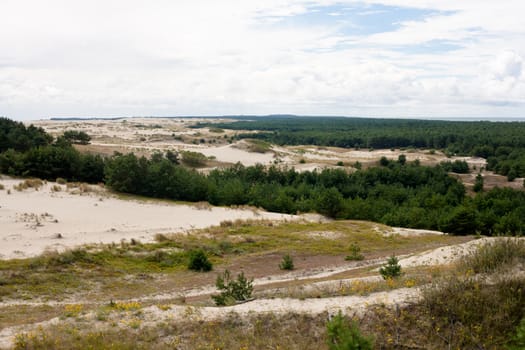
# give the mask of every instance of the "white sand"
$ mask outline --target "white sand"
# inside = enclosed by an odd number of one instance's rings
[[[20,192],[13,189],[21,180],[3,178],[0,182],[6,188],[0,191],[0,258],[4,259],[37,255],[48,249],[55,249],[59,250],[84,244],[119,242],[123,239],[129,240],[133,238],[143,242],[152,241],[155,234],[178,232],[217,225],[223,220],[251,219],[292,220],[300,217],[245,209],[233,209],[218,207],[199,209],[195,206],[156,201],[141,202],[132,200],[123,200],[108,196],[99,188],[102,193],[74,194],[66,192],[66,186],[62,185],[62,192],[52,192],[51,187],[56,183],[49,183],[37,191],[30,189]],[[6,194],[9,188],[12,194]],[[63,238],[56,238],[59,233]]]
[[[246,166],[251,166],[259,163],[260,164],[267,165],[273,162],[274,158],[274,154],[270,152],[264,153],[249,152],[243,149],[237,148],[233,145],[224,145],[226,146],[214,147],[208,147],[197,150],[207,156],[211,156],[215,157],[218,161],[222,162],[235,163],[239,162]]]
[[[442,265],[451,263],[473,251],[481,245],[499,239],[496,237],[481,238],[483,239],[474,240],[464,243],[456,245],[451,245],[420,253],[404,259],[399,260],[399,264],[403,267],[410,267],[428,265]]]

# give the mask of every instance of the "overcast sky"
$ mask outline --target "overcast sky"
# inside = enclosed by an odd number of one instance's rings
[[[163,116],[291,113],[309,115],[328,115],[445,118],[459,117],[492,118],[525,117],[525,0],[373,0],[351,1],[309,0],[0,0],[0,115],[20,120],[62,116]]]

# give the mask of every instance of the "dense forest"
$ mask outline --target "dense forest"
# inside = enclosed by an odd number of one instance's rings
[[[208,127],[249,131],[263,131],[258,133],[238,133],[237,138],[255,138],[281,145],[308,145],[333,146],[347,148],[387,149],[394,148],[419,148],[444,150],[447,154],[470,155],[486,158],[488,162],[487,168],[505,176],[512,180],[517,177],[525,177],[525,122],[490,122],[486,121],[472,122],[421,120],[354,118],[332,117],[320,117],[268,116],[266,117],[239,117],[237,121],[226,123],[198,123],[195,128]]]
[[[382,166],[357,171],[351,175],[342,168],[300,173],[292,169],[273,167],[267,168],[261,165],[246,167],[239,164],[228,169],[216,169],[205,175],[178,164],[178,158],[171,153],[163,154],[158,153],[149,158],[118,154],[108,158],[78,153],[65,138],[61,137],[52,143],[35,144],[31,148],[17,150],[10,148],[0,153],[0,172],[11,175],[24,176],[34,176],[50,180],[60,177],[73,181],[102,182],[115,191],[159,198],[189,201],[207,201],[215,205],[252,205],[276,212],[291,213],[316,211],[334,218],[370,220],[396,226],[442,230],[456,234],[504,234],[521,235],[525,230],[525,192],[508,189],[496,189],[486,192],[481,191],[474,197],[465,196],[465,187],[457,180],[448,175],[447,165],[428,167],[406,162],[402,157],[397,161],[382,162]],[[17,123],[4,121],[0,135],[10,135],[15,127],[28,135],[34,132],[34,128],[21,129]],[[49,136],[44,133],[43,139],[49,140]],[[0,142],[9,143],[2,138]]]

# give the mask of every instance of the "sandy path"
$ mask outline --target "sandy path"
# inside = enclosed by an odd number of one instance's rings
[[[30,189],[20,192],[13,189],[21,180],[4,178],[0,182],[6,188],[0,191],[0,258],[5,259],[32,256],[42,253],[46,249],[63,249],[89,243],[104,243],[119,242],[123,239],[129,240],[133,238],[143,242],[152,241],[155,234],[177,232],[216,225],[225,220],[248,219],[292,220],[300,218],[295,216],[242,209],[234,209],[219,207],[207,207],[200,209],[194,206],[155,201],[142,202],[109,197],[105,194],[90,193],[81,195],[68,193],[64,185],[61,192],[52,192],[51,188],[56,183],[49,183],[37,191]],[[8,188],[12,194],[7,193]],[[57,238],[60,233],[61,238]]]

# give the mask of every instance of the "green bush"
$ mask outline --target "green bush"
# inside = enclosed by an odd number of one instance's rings
[[[520,325],[517,327],[516,332],[510,343],[507,347],[508,350],[521,350],[525,349],[525,319],[524,317],[521,321]]]
[[[212,298],[215,302],[217,306],[231,305],[237,302],[249,300],[251,298],[253,290],[253,279],[249,280],[245,277],[243,272],[237,275],[236,281],[232,279],[229,270],[225,270],[223,274],[218,275],[216,281],[216,287],[221,291],[219,295],[212,295]]]
[[[350,254],[345,257],[345,260],[350,261],[356,261],[363,260],[365,255],[361,254],[361,249],[358,244],[352,243],[350,247]]]
[[[399,264],[399,260],[393,255],[387,260],[387,264],[380,268],[379,271],[381,275],[384,279],[395,278],[400,276],[401,274],[401,267]]]
[[[373,339],[362,335],[357,325],[353,322],[348,325],[340,310],[339,313],[327,322],[327,337],[328,335],[327,343],[330,350],[369,350],[373,349]]]
[[[206,272],[212,270],[212,264],[209,260],[205,253],[202,249],[197,249],[199,250],[194,250],[189,252],[189,258],[188,269],[196,271]]]
[[[293,270],[294,268],[293,258],[288,254],[284,255],[280,264],[279,263],[279,268],[282,270]]]
[[[205,166],[206,164],[207,159],[205,155],[199,152],[188,151],[184,151],[183,153],[182,151],[182,162],[188,166],[194,167],[198,167]]]

